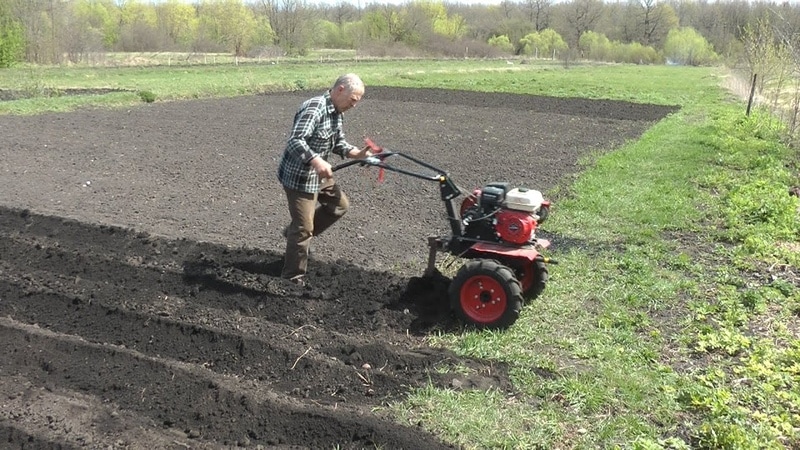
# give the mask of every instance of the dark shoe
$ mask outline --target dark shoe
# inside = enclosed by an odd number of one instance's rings
[[[299,287],[304,288],[306,285],[304,278],[301,277],[297,278],[293,278],[289,280],[294,284]]]

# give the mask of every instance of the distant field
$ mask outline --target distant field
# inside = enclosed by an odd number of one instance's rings
[[[82,55],[81,61],[71,65],[80,67],[103,66],[113,67],[146,66],[190,66],[194,65],[245,64],[273,63],[290,59],[292,60],[312,62],[316,61],[357,59],[359,54],[354,50],[341,50],[335,49],[315,50],[300,58],[287,58],[279,48],[265,49],[257,54],[245,56],[235,56],[230,53],[171,52],[103,52],[89,53]]]
[[[193,98],[227,97],[267,92],[325,89],[339,74],[356,71],[364,80],[369,94],[369,86],[426,87],[597,99],[610,99],[661,105],[681,105],[693,102],[703,91],[686,87],[719,85],[721,76],[706,68],[585,64],[565,66],[554,61],[458,60],[348,60],[337,58],[318,60],[279,58],[267,61],[223,62],[228,55],[126,54],[112,56],[120,60],[140,61],[137,65],[19,67],[0,71],[0,97],[16,99],[0,103],[0,114],[32,114],[43,111],[63,111],[89,106],[119,107],[142,102],[142,93],[149,93],[157,101]],[[185,58],[200,58],[214,63],[192,65],[171,63]],[[103,95],[72,95],[87,89],[104,89]],[[150,65],[149,60],[161,61],[162,65]]]

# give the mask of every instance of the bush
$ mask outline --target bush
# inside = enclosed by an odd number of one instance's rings
[[[568,50],[568,46],[561,36],[553,30],[548,28],[538,32],[531,33],[519,40],[520,54],[532,56],[539,58],[549,58],[554,56],[554,54],[563,52]]]
[[[501,35],[499,36],[492,36],[488,41],[488,45],[498,49],[504,52],[511,53],[514,49],[514,45],[510,41],[507,35]]]
[[[679,64],[697,66],[714,64],[719,60],[719,56],[714,52],[710,43],[694,29],[689,27],[676,28],[669,31],[664,47],[664,52],[665,56],[669,61]]]
[[[153,92],[145,90],[141,91],[139,91],[138,94],[141,100],[146,103],[151,103],[155,101],[156,97],[156,96]]]

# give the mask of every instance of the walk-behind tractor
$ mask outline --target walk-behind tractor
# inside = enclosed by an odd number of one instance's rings
[[[409,155],[385,150],[366,138],[366,144],[374,155],[364,160],[350,160],[334,167],[334,171],[357,164],[380,168],[379,179],[383,179],[384,169],[420,179],[438,182],[451,230],[451,235],[429,237],[429,253],[426,275],[436,274],[436,256],[438,252],[444,252],[466,261],[453,278],[448,290],[450,306],[461,320],[481,328],[507,328],[516,321],[526,300],[532,300],[542,293],[548,279],[547,263],[556,262],[542,255],[539,250],[549,247],[549,241],[535,237],[537,228],[547,217],[551,203],[544,199],[540,191],[512,186],[505,182],[491,183],[466,195],[456,210],[455,200],[462,193],[446,172]],[[402,158],[433,173],[422,173],[389,164],[389,160]]]

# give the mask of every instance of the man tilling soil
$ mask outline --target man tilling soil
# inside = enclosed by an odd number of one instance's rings
[[[346,213],[349,207],[349,200],[333,178],[332,166],[328,160],[333,153],[345,158],[363,159],[372,155],[367,148],[360,149],[348,143],[345,139],[343,129],[343,113],[354,107],[359,102],[365,91],[364,82],[356,75],[351,73],[340,76],[329,91],[305,101],[295,115],[291,132],[279,164],[278,177],[285,190],[291,221],[284,233],[286,238],[286,247],[284,265],[281,276],[301,286],[305,285],[305,276],[307,271],[309,248],[313,236],[321,234]]]

